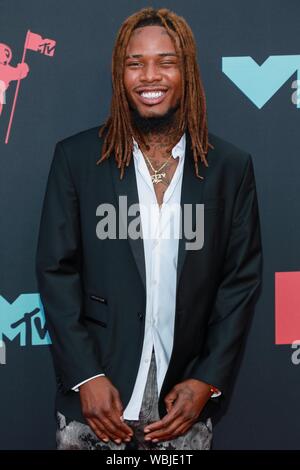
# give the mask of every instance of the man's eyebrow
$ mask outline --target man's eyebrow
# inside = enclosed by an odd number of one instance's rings
[[[161,57],[172,56],[177,57],[178,55],[176,53],[172,52],[166,52],[162,53],[156,54]],[[143,54],[128,54],[130,55],[126,55],[125,59],[132,58],[139,58],[143,57]]]
[[[158,55],[162,57],[169,56],[179,57],[177,56],[179,55],[175,52],[166,52],[164,53],[159,53]]]

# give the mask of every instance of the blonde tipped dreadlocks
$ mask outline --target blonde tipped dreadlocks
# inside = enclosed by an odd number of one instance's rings
[[[124,174],[124,167],[129,165],[133,149],[133,136],[142,150],[150,150],[141,133],[131,123],[130,112],[123,81],[124,67],[127,46],[132,33],[137,27],[156,25],[165,27],[174,43],[177,53],[181,56],[182,70],[182,93],[180,105],[180,120],[178,130],[178,141],[187,128],[190,134],[196,177],[203,179],[198,172],[198,166],[199,154],[202,163],[208,167],[206,156],[209,147],[214,148],[208,141],[208,135],[206,109],[206,101],[196,56],[196,47],[193,33],[184,19],[167,9],[144,8],[126,19],[118,32],[112,56],[112,83],[113,91],[110,115],[99,131],[100,138],[105,133],[101,156],[97,163],[98,164],[105,159],[113,152],[120,172],[120,180]],[[179,51],[175,39],[179,40],[180,49]]]

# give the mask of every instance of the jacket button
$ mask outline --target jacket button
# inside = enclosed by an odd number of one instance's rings
[[[138,312],[138,317],[141,321],[143,319],[144,315],[142,312]]]

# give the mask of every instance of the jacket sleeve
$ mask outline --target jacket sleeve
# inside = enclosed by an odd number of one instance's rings
[[[80,217],[77,196],[62,141],[56,145],[48,178],[41,216],[36,257],[36,270],[38,286],[49,332],[52,343],[51,348],[57,377],[64,391],[68,391],[74,386],[87,378],[104,372],[101,366],[101,359],[97,348],[84,325],[80,320],[82,313],[82,289],[80,273],[81,269]]]
[[[251,156],[249,155],[235,201],[230,234],[221,279],[208,325],[204,349],[201,355],[187,368],[185,376],[189,378],[195,378],[213,385],[219,389],[223,395],[226,391],[243,339],[249,321],[252,315],[257,298],[261,281],[262,261],[262,253],[259,216],[255,180]]]

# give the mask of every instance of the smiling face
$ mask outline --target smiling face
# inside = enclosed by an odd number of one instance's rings
[[[147,26],[135,29],[132,34],[127,47],[124,68],[124,85],[127,98],[131,107],[137,111],[141,117],[147,118],[156,117],[161,117],[167,114],[170,110],[175,108],[179,105],[181,96],[182,77],[180,59],[176,52],[173,42],[166,29],[160,26]]]

